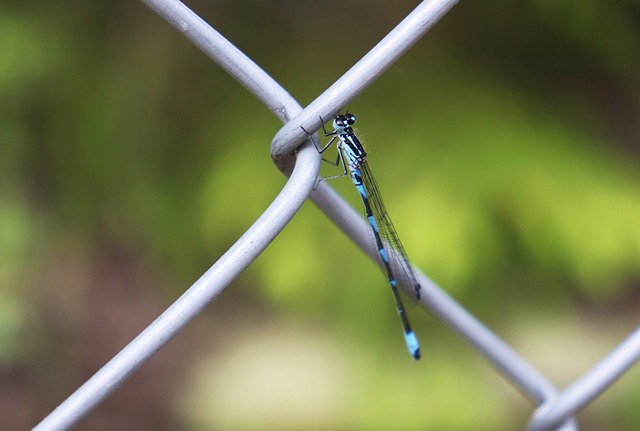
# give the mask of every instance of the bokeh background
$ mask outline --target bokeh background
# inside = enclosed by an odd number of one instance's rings
[[[281,124],[257,100],[140,2],[79,0],[61,2],[4,0],[0,6],[0,420],[4,430],[28,429],[39,421],[126,344],[208,268],[253,223],[286,182],[269,159],[269,143]],[[403,58],[351,104],[388,208],[412,261],[562,388],[578,377],[637,326],[640,305],[640,2],[631,0],[531,0],[516,2],[461,2]],[[417,364],[408,358],[384,275],[311,204],[307,204],[258,260],[201,315],[77,427],[83,430],[522,430],[533,408],[468,346],[439,321],[416,308],[409,312],[423,346],[423,359]],[[289,90],[303,105],[309,103],[395,26],[417,3],[412,1],[227,1],[187,3]],[[579,416],[583,430],[640,429],[640,371],[634,369]],[[357,208],[361,206],[348,178],[332,182]]]

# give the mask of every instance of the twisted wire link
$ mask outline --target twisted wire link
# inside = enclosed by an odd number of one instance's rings
[[[534,414],[529,424],[529,431],[537,431],[552,430],[560,423],[589,404],[598,396],[614,383],[640,359],[640,328],[638,328],[601,361],[573,383],[554,399],[541,405]]]
[[[423,2],[378,44],[343,76],[303,110],[291,95],[245,55],[198,16],[178,0],[140,0],[172,25],[260,100],[285,124],[273,138],[271,152],[273,161],[290,178],[276,199],[244,235],[195,283],[155,321],[33,429],[40,431],[65,430],[76,424],[174,336],[245,269],[268,245],[295,214],[307,196],[364,251],[374,258],[377,252],[370,247],[366,224],[359,214],[329,186],[324,182],[312,191],[319,169],[320,157],[302,129],[315,130],[320,126],[319,117],[330,118],[374,81],[395,61],[399,58],[456,4],[458,0],[428,0]],[[446,323],[484,356],[509,381],[526,397],[538,406],[529,425],[531,431],[553,430],[571,431],[579,429],[572,415],[588,404],[633,365],[640,358],[640,329],[635,332],[598,365],[561,393],[541,374],[426,276],[417,270],[424,291],[420,304]]]

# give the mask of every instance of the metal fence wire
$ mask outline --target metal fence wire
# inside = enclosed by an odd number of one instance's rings
[[[358,245],[373,258],[376,254],[369,242],[366,222],[324,181],[314,190],[321,159],[303,130],[317,130],[321,124],[319,118],[330,118],[379,77],[456,4],[457,0],[428,0],[423,2],[346,73],[303,110],[289,93],[231,43],[197,15],[177,0],[140,0],[173,26],[267,106],[285,124],[273,139],[271,150],[274,162],[290,179],[268,208],[239,240],[174,303],[128,345],[34,428],[38,431],[64,430],[74,426],[160,349],[202,310],[260,254],[294,216],[305,200],[309,198]],[[595,366],[563,390],[558,389],[542,374],[421,272],[417,271],[425,293],[420,297],[420,305],[449,326],[490,362],[498,373],[515,387],[536,406],[528,426],[531,431],[554,430],[579,430],[573,415],[588,405],[627,371],[640,357],[640,328],[632,333]]]

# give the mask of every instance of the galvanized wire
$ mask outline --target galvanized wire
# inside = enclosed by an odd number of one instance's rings
[[[283,189],[271,205],[238,242],[154,322],[39,424],[34,429],[40,431],[65,430],[76,424],[174,336],[246,268],[268,245],[295,214],[307,196],[362,249],[375,259],[376,253],[369,242],[366,221],[324,181],[313,190],[319,170],[320,158],[302,130],[316,130],[320,125],[319,117],[330,118],[377,78],[431,28],[458,0],[436,0],[424,1],[375,47],[321,95],[303,110],[289,93],[232,44],[178,0],[140,0],[170,23],[260,100],[285,124],[273,139],[271,147],[273,161],[286,174],[291,176]],[[424,291],[420,304],[441,319],[487,359],[501,375],[538,407],[529,425],[529,430],[578,430],[573,414],[588,404],[614,382],[640,358],[640,329],[636,331],[601,362],[561,393],[539,372],[425,275],[417,271]]]

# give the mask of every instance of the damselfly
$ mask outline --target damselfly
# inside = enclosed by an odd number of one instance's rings
[[[406,344],[411,355],[416,360],[420,358],[420,352],[418,340],[410,325],[403,302],[398,289],[397,271],[402,271],[409,285],[410,293],[416,299],[420,299],[421,287],[385,208],[378,188],[367,162],[367,155],[352,127],[356,120],[355,115],[348,113],[337,115],[333,121],[334,132],[327,132],[323,123],[322,128],[326,137],[333,137],[323,148],[316,147],[321,154],[325,152],[334,141],[338,140],[337,144],[338,154],[335,165],[341,164],[344,169],[343,173],[326,179],[341,177],[347,175],[347,168],[364,204],[367,219],[372,230],[381,260],[396,303],[397,311],[401,319]]]

